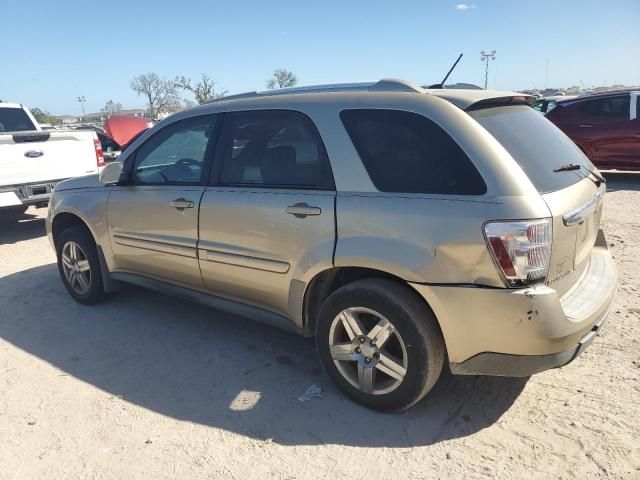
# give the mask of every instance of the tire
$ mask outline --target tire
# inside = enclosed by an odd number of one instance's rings
[[[95,243],[92,237],[85,228],[77,226],[68,228],[61,233],[56,243],[56,248],[58,268],[62,281],[70,295],[79,303],[89,305],[97,303],[104,299],[105,295],[102,279],[99,259]],[[68,271],[68,259],[78,268],[75,274],[80,274],[85,281],[76,280],[72,283],[65,271]],[[77,260],[68,254],[72,244],[76,244]]]
[[[365,279],[348,284],[331,294],[321,308],[316,326],[316,347],[324,369],[341,390],[355,401],[373,409],[390,412],[407,409],[422,399],[435,385],[442,371],[445,358],[445,345],[437,320],[425,302],[407,287],[387,279]],[[364,335],[359,336],[354,331],[344,327],[345,323],[353,324],[349,317],[357,319],[356,325]],[[385,341],[380,332],[384,330],[392,332]],[[382,329],[371,325],[385,325]],[[393,325],[389,329],[387,321]]]

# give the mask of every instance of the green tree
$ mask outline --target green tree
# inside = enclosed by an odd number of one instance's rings
[[[30,110],[36,121],[40,124],[49,124],[54,125],[58,123],[58,119],[57,119],[51,114],[45,110],[37,108],[33,108]]]
[[[275,69],[273,75],[274,76],[265,83],[268,89],[282,88],[295,86],[299,82],[295,74],[285,69]]]
[[[103,112],[109,117],[113,115],[117,115],[122,109],[122,105],[119,103],[112,100],[108,100],[105,105],[102,109]]]
[[[147,102],[148,113],[151,120],[156,120],[161,114],[170,113],[179,109],[180,100],[175,82],[165,78],[161,78],[155,73],[148,73],[137,76],[130,81],[130,86],[139,96],[144,96]]]
[[[201,80],[194,82],[189,77],[180,76],[175,78],[174,82],[177,87],[190,92],[193,94],[198,104],[203,104],[215,99],[223,97],[229,91],[225,90],[215,92],[217,82],[214,81],[204,73],[201,76]]]

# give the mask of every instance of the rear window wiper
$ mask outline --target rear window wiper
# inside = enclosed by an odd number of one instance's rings
[[[601,176],[597,174],[593,171],[582,165],[570,163],[553,170],[555,172],[569,171],[573,171],[582,169],[586,170],[589,174],[595,178],[595,180],[589,177],[598,187],[602,184],[606,184],[606,180]]]
[[[571,171],[576,170],[578,170],[582,167],[579,165],[570,163],[553,170],[553,172]]]

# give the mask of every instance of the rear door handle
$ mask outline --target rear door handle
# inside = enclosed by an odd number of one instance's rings
[[[588,124],[579,124],[579,127],[582,128],[592,128],[592,125]]]
[[[286,212],[293,215],[298,218],[303,218],[307,216],[315,216],[321,214],[321,209],[318,207],[310,206],[306,203],[297,203],[294,205],[286,207]]]
[[[187,208],[194,208],[194,202],[183,198],[179,198],[169,203],[170,206],[175,208],[178,210],[183,210]]]

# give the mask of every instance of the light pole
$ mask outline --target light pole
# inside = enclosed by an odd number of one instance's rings
[[[484,88],[487,89],[488,79],[488,71],[489,59],[494,60],[496,59],[496,50],[491,51],[490,53],[486,52],[484,50],[480,52],[481,56],[481,61],[485,62],[485,77]]]
[[[86,102],[86,98],[83,96],[79,96],[78,98],[77,96],[77,101],[82,104],[83,117],[83,121],[84,121],[86,114],[85,116],[85,111],[84,102]]]

